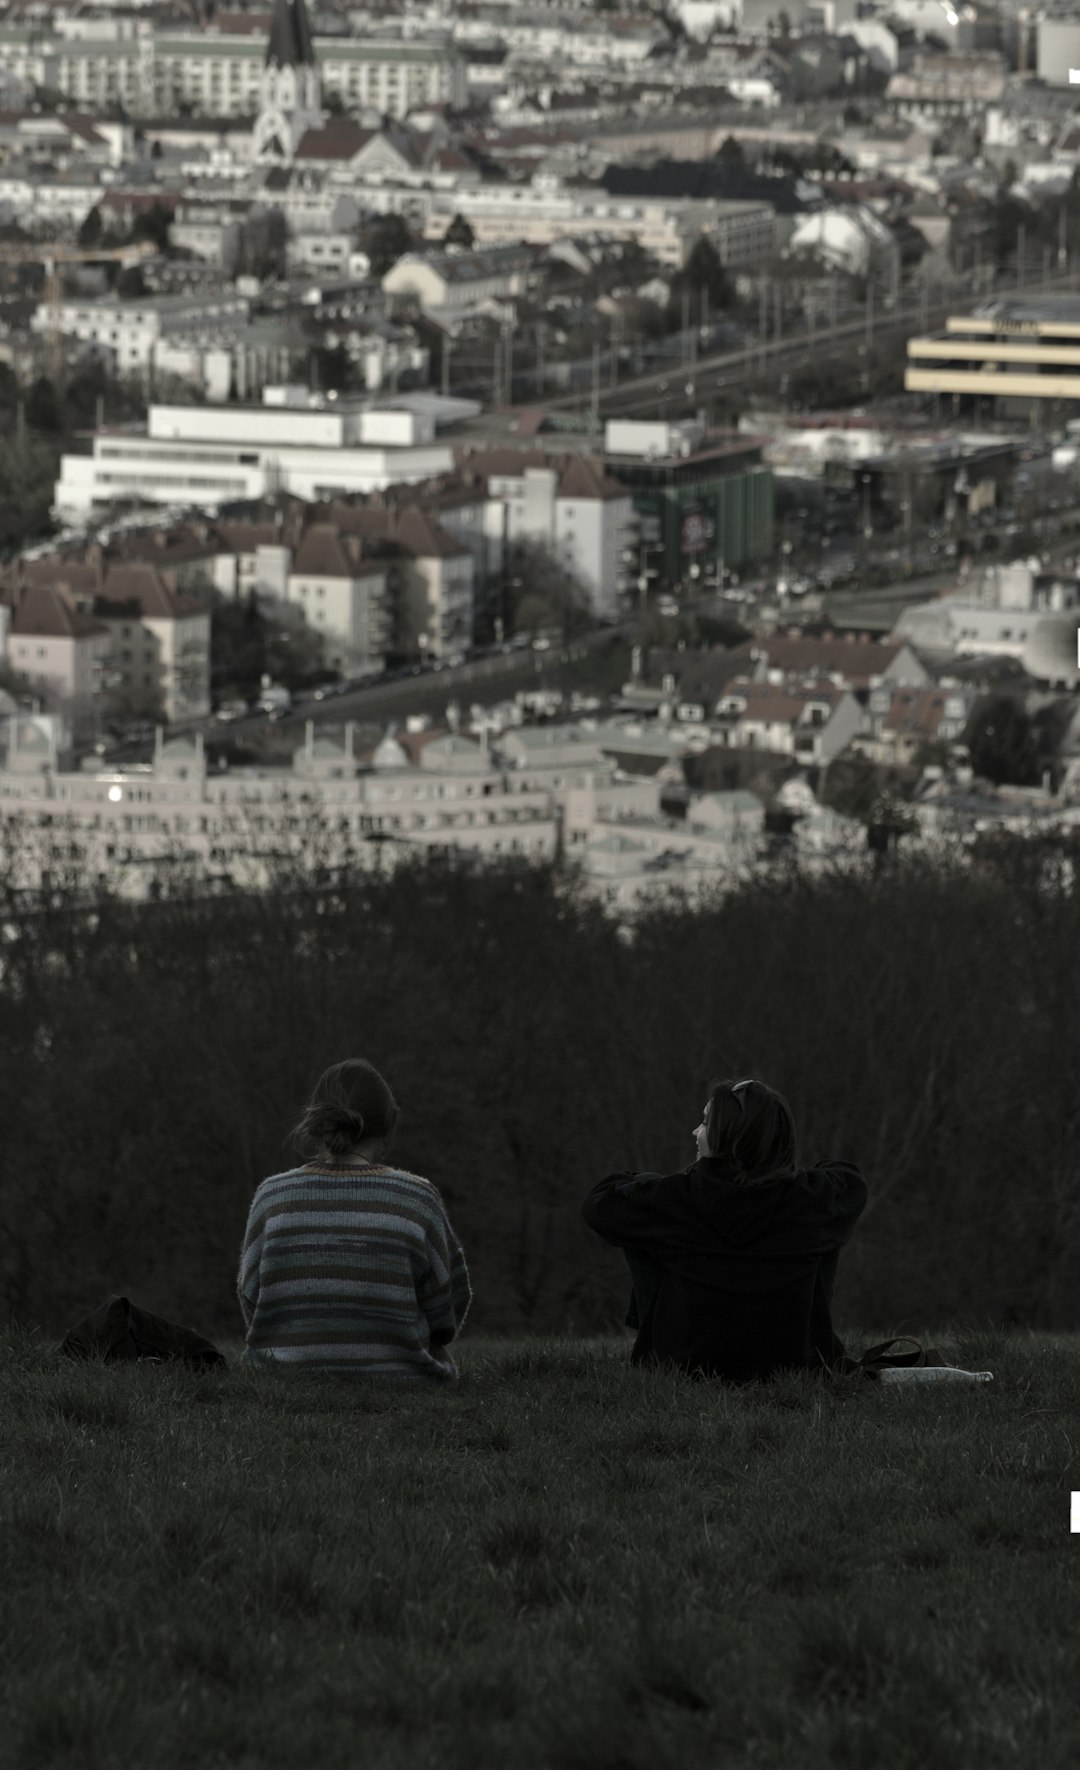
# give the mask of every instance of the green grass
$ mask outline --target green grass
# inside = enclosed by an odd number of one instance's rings
[[[37,1336],[8,1332],[0,1349],[2,1560],[0,1564],[0,1765],[18,1770],[331,1769],[712,1770],[719,1766],[941,1770],[1017,1765],[1073,1770],[1080,1758],[1075,1639],[1080,1538],[1069,1534],[1069,1490],[1080,1487],[1080,1339],[962,1331],[933,1337],[968,1367],[994,1370],[994,1385],[899,1392],[856,1381],[827,1388],[794,1376],[756,1390],[733,1390],[630,1369],[622,1341],[462,1341],[460,1385],[437,1393],[320,1378],[67,1363]],[[857,1346],[886,1334],[844,1335]]]

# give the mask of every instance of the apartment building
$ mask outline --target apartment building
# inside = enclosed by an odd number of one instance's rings
[[[92,548],[84,560],[52,555],[34,560],[16,560],[0,574],[0,594],[7,608],[5,658],[48,702],[80,725],[101,700],[171,722],[205,717],[209,712],[210,616],[207,610],[178,590],[175,580],[150,561],[108,561],[100,548]]]
[[[32,692],[69,721],[77,738],[89,726],[112,642],[107,624],[80,610],[53,584],[43,582],[31,585],[0,608],[0,625],[5,633],[4,662],[25,681]]]
[[[488,574],[494,576],[512,570],[516,544],[538,541],[587,591],[594,614],[614,616],[625,581],[624,552],[636,536],[636,522],[631,492],[605,470],[602,459],[578,455],[559,457],[531,451],[503,448],[460,452],[458,461],[465,472],[486,482],[488,497],[484,518]]]
[[[11,24],[0,27],[0,69],[58,90],[83,109],[104,110],[121,103],[132,116],[177,114],[182,108],[213,117],[253,116],[259,109],[268,42],[261,35],[220,32],[211,24],[201,30],[176,30],[145,20],[107,19],[108,35],[83,20],[58,21],[57,30]],[[367,105],[395,118],[433,105],[463,106],[467,98],[465,58],[446,35],[433,35],[428,41],[315,36],[314,43],[324,98],[333,94],[348,108]]]
[[[326,520],[367,545],[375,544],[388,564],[395,650],[411,657],[445,659],[467,650],[472,643],[475,608],[476,570],[472,548],[436,519],[423,504],[376,499],[362,503],[330,504],[325,507]]]
[[[441,240],[456,213],[468,220],[477,246],[519,243],[545,246],[566,235],[596,234],[609,238],[635,240],[661,263],[678,269],[700,236],[710,235],[722,224],[722,204],[689,200],[654,201],[614,199],[592,187],[568,185],[552,174],[536,174],[528,184],[480,183],[450,191],[436,190],[426,193],[425,237]]]
[[[641,816],[656,805],[655,787],[616,779],[614,765],[602,758],[524,775],[506,768],[489,747],[449,733],[424,733],[420,739],[392,736],[362,753],[349,726],[340,737],[309,728],[291,767],[208,771],[201,736],[168,738],[159,729],[152,765],[124,770],[75,771],[58,765],[55,744],[9,745],[24,758],[19,768],[0,768],[0,821],[24,839],[12,845],[23,861],[23,887],[37,887],[56,844],[90,876],[109,874],[132,898],[146,897],[154,876],[172,873],[209,886],[221,882],[257,889],[268,885],[283,858],[309,868],[387,867],[419,847],[548,860],[557,852],[566,826],[587,831],[592,817]]]
[[[31,320],[31,329],[42,334],[56,325],[63,336],[90,346],[118,375],[147,377],[161,344],[234,345],[247,322],[251,301],[229,289],[205,295],[163,295],[121,299],[115,296],[64,299],[55,310],[41,302]]]
[[[387,654],[395,641],[386,562],[367,557],[358,536],[342,533],[334,523],[317,522],[304,529],[292,556],[286,579],[286,602],[300,609],[307,627],[319,637],[324,667],[350,677],[380,673],[385,667]]]

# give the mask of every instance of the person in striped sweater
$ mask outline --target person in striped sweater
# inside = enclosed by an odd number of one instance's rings
[[[292,1137],[304,1164],[263,1179],[252,1200],[240,1260],[238,1295],[246,1330],[245,1366],[282,1366],[398,1379],[454,1381],[459,1373],[448,1348],[461,1329],[472,1298],[465,1258],[437,1189],[429,1180],[388,1164],[383,1157],[401,1114],[388,1084],[371,1064],[354,1058],[331,1066],[320,1078]]]

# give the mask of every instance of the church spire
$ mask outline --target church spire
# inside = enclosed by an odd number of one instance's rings
[[[291,164],[304,134],[323,124],[320,79],[304,0],[275,0],[267,45],[265,62],[260,81],[260,109],[254,129],[254,151],[256,160]]]
[[[311,32],[304,0],[275,0],[266,55],[266,64],[282,67],[315,66],[315,56]]]

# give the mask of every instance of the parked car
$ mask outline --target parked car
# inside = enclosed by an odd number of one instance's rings
[[[282,714],[289,711],[292,705],[292,697],[289,690],[281,686],[274,685],[262,691],[256,704],[258,710],[272,716]]]
[[[214,715],[215,719],[221,722],[231,722],[245,717],[248,712],[248,704],[242,700],[232,700],[223,703],[217,708]]]

